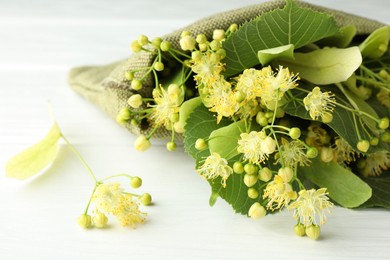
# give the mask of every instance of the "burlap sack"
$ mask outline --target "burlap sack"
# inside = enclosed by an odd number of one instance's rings
[[[143,68],[150,65],[152,61],[151,55],[144,52],[131,55],[128,59],[104,66],[88,66],[75,68],[70,71],[69,78],[69,84],[76,92],[101,108],[112,117],[115,118],[121,108],[125,107],[130,96],[135,93],[130,86],[131,82],[125,79],[125,72],[139,68]],[[205,18],[186,27],[161,37],[172,42],[172,46],[178,48],[178,44],[182,30],[190,31],[194,37],[199,33],[203,33],[210,38],[214,29],[226,29],[233,23],[241,24],[275,8],[283,8],[286,2],[281,0],[276,0],[221,13]],[[318,6],[303,2],[296,2],[301,6],[328,13],[333,15],[339,26],[353,24],[356,26],[358,35],[368,34],[378,28],[385,25],[379,22],[347,13]],[[150,78],[144,85],[143,89],[139,92],[145,97],[150,97],[154,85]],[[127,124],[126,126],[132,133],[137,134],[142,133],[147,134],[149,130],[147,126],[143,128],[134,126]],[[163,138],[172,136],[165,130],[161,129],[153,135],[157,138]]]

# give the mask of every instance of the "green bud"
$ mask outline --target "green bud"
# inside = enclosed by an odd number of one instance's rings
[[[265,113],[265,117],[268,119],[272,119],[274,114],[274,112],[272,111],[268,111]]]
[[[179,41],[181,49],[185,51],[191,51],[196,48],[195,47],[196,42],[194,38],[192,36],[188,35],[180,39],[180,41]]]
[[[387,129],[389,126],[389,118],[385,117],[381,119],[378,124],[378,127],[383,130]]]
[[[321,150],[321,152],[320,157],[322,161],[327,163],[332,161],[334,158],[334,152],[332,148],[330,147],[323,147]]]
[[[150,194],[149,193],[145,193],[141,195],[140,200],[142,204],[146,206],[151,204],[152,200],[152,198]]]
[[[244,99],[245,101],[245,97],[246,95],[240,91],[238,91],[234,93],[235,100],[239,103],[243,101]]]
[[[311,159],[312,158],[316,158],[318,155],[318,149],[314,147],[310,147],[307,151],[306,153],[307,157]]]
[[[248,197],[252,199],[254,199],[258,198],[259,194],[258,190],[254,188],[249,188],[247,192]]]
[[[156,49],[160,48],[160,44],[162,43],[162,39],[159,37],[157,37],[152,40],[152,44]]]
[[[370,145],[369,141],[365,140],[360,140],[357,144],[357,149],[362,152],[367,152],[370,146]]]
[[[81,227],[85,228],[89,228],[91,225],[91,216],[86,214],[83,214],[78,217],[77,222]]]
[[[207,37],[203,34],[199,34],[198,36],[197,34],[196,41],[197,43],[201,44],[205,44],[207,41]]]
[[[233,165],[233,171],[238,174],[240,174],[244,173],[244,168],[243,164],[239,161],[236,161]]]
[[[327,124],[331,122],[333,120],[333,116],[332,113],[328,112],[324,112],[321,118],[323,123]]]
[[[200,151],[204,150],[208,148],[208,144],[207,143],[204,139],[200,138],[196,140],[195,144],[195,148],[199,151]]]
[[[238,26],[235,22],[234,24],[231,24],[228,30],[231,32],[236,32],[238,30]]]
[[[383,133],[380,137],[381,141],[384,142],[390,142],[390,132],[387,132]]]
[[[264,126],[268,125],[268,120],[265,116],[265,113],[260,111],[260,112],[257,113],[256,117],[256,121],[259,125],[264,127]]]
[[[106,215],[102,213],[97,213],[93,218],[93,222],[95,227],[99,228],[103,228],[106,227],[107,223],[108,223],[108,219]]]
[[[176,143],[172,141],[170,143],[169,141],[166,145],[167,150],[170,151],[174,151],[177,147]]]
[[[195,61],[197,61],[201,59],[202,57],[202,53],[199,51],[193,51],[191,54],[191,59]]]
[[[295,225],[294,227],[294,231],[298,236],[302,236],[301,237],[306,235],[306,231],[304,225],[300,223],[299,223]]]
[[[320,227],[316,225],[309,225],[311,226],[307,226],[305,230],[306,235],[313,240],[317,240],[319,238],[320,234]]]
[[[222,41],[225,37],[225,31],[221,29],[217,29],[213,31],[213,39],[215,40]]]
[[[131,71],[127,71],[125,74],[125,78],[128,80],[133,80],[134,78],[134,72]]]
[[[220,56],[220,60],[224,59],[226,56],[226,50],[225,50],[221,48],[217,50],[216,53],[217,54]]]
[[[142,50],[142,47],[137,40],[135,41],[133,41],[130,46],[130,49],[135,53],[136,53]]]
[[[207,51],[208,47],[206,43],[201,43],[197,46],[199,46],[199,50],[203,52],[206,51]]]
[[[249,174],[245,174],[244,177],[244,183],[247,187],[251,187],[255,185],[257,183],[258,179],[256,175]]]
[[[187,36],[190,36],[192,34],[188,31],[182,31],[181,36],[181,38],[183,38]]]
[[[142,89],[142,82],[140,80],[136,79],[134,79],[131,83],[131,88],[137,91],[141,89]]]
[[[129,109],[127,108],[122,108],[119,113],[120,117],[124,120],[129,120],[131,117],[131,113]]]
[[[138,126],[139,124],[138,120],[134,118],[133,119],[132,118],[130,122],[132,126]]]
[[[370,139],[370,144],[371,146],[375,146],[379,144],[379,139],[380,138],[374,137]]]
[[[142,184],[142,179],[140,177],[136,176],[134,177],[132,177],[130,181],[131,186],[136,189],[140,187]]]
[[[166,52],[170,50],[171,46],[171,43],[167,41],[163,40],[160,45],[160,47],[161,51],[162,51]]]
[[[299,138],[301,136],[301,132],[300,128],[296,127],[294,127],[290,129],[289,134],[291,138],[295,140]]]
[[[147,150],[151,145],[150,141],[147,139],[145,135],[141,135],[135,140],[134,144],[134,148],[138,151],[142,152]]]
[[[210,44],[210,48],[214,51],[216,51],[220,49],[221,48],[221,44],[219,40],[213,40]]]
[[[138,38],[138,40],[137,40],[140,45],[143,46],[149,43],[148,37],[144,35],[140,35]]]
[[[265,208],[258,202],[255,202],[250,208],[248,212],[249,217],[253,218],[254,219],[259,219],[265,216],[267,212]]]
[[[258,175],[259,180],[264,181],[262,182],[267,182],[271,179],[273,175],[271,170],[267,167],[263,167],[263,168],[259,170]]]
[[[129,98],[127,103],[133,108],[137,109],[138,108],[142,105],[143,102],[142,97],[140,94],[136,94],[134,95],[133,95]]]
[[[390,74],[384,69],[383,69],[377,74],[382,78],[388,80],[390,79]]]
[[[256,174],[258,170],[258,167],[255,165],[251,163],[247,163],[246,165],[245,163],[244,170],[247,174]]]
[[[153,67],[156,71],[163,71],[164,69],[164,64],[160,61],[159,61],[155,63]]]

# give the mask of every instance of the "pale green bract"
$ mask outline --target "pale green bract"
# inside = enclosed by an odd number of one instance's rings
[[[48,166],[55,160],[58,150],[58,142],[62,135],[57,123],[54,123],[47,135],[40,141],[15,156],[9,160],[6,164],[6,176],[12,178],[19,179],[23,180],[31,177],[39,173]]]
[[[268,64],[272,61],[276,59],[281,59],[285,58],[290,59],[294,59],[294,45],[292,44],[282,46],[278,47],[269,49],[261,50],[258,53],[258,57],[260,62],[263,66]]]
[[[286,60],[278,63],[288,68],[292,71],[297,73],[298,71],[301,78],[318,85],[325,85],[337,83],[345,81],[350,77],[356,69],[358,69],[362,62],[362,57],[358,47],[352,47],[343,49],[335,48],[328,48],[320,49],[307,53],[295,53],[295,60]]]

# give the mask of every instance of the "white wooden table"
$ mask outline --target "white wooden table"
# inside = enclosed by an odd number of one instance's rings
[[[390,259],[390,211],[380,209],[354,210],[335,208],[322,232],[322,239],[318,241],[298,237],[291,231],[295,222],[291,212],[284,212],[255,221],[236,214],[220,199],[212,209],[208,204],[210,189],[207,183],[194,172],[194,162],[181,149],[167,154],[163,145],[156,145],[145,154],[134,151],[132,145],[135,138],[95,107],[70,90],[66,83],[67,71],[73,66],[87,64],[104,64],[129,56],[129,42],[142,33],[152,37],[162,35],[210,14],[259,2],[252,0],[231,1],[215,0],[182,1],[178,0],[155,1],[151,0],[134,1],[82,0],[54,1],[0,0],[0,164],[2,168],[0,172],[0,260],[23,259],[199,259]],[[43,174],[29,181],[22,182],[4,178],[4,166],[7,159],[44,136],[50,125],[50,119],[47,107],[48,99],[64,134],[77,148],[99,177],[124,172],[142,176],[144,184],[140,191],[149,191],[155,199],[155,205],[146,209],[149,214],[146,223],[134,230],[120,227],[113,219],[108,230],[83,230],[76,223],[76,218],[83,210],[90,194],[93,183],[84,168],[66,146],[62,145],[54,165]],[[351,12],[390,24],[390,4],[388,0],[355,1],[311,0],[310,2]]]

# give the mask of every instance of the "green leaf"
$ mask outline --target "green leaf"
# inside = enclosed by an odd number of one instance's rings
[[[58,141],[61,136],[61,132],[57,124],[55,122],[51,129],[45,137],[39,142],[23,151],[12,158],[6,163],[6,176],[12,178],[19,179],[23,180],[33,176],[40,172],[46,167],[52,163],[56,157],[58,149]]]
[[[294,44],[295,48],[299,48],[324,38],[338,33],[338,27],[333,17],[330,15],[314,11],[310,9],[299,7],[293,0],[286,0],[286,6],[282,9],[278,9],[264,14],[240,27],[238,31],[232,35],[223,43],[223,47],[226,51],[226,56],[223,61],[226,65],[225,76],[229,77],[239,73],[245,69],[255,66],[259,63],[257,53],[260,50],[268,49],[290,44]]]
[[[355,25],[351,24],[340,28],[340,32],[334,35],[323,39],[316,43],[317,45],[322,46],[334,47],[343,48],[349,47],[351,43],[356,34],[357,30]]]
[[[294,45],[292,44],[282,46],[278,47],[269,49],[261,50],[258,53],[258,57],[260,62],[263,66],[268,64],[272,61],[276,59],[283,59],[281,58],[288,59],[294,59]]]
[[[200,97],[196,97],[186,101],[181,105],[179,115],[179,121],[180,125],[184,128],[186,124],[188,118],[195,108],[199,106],[202,102],[201,98]]]
[[[239,121],[213,131],[210,135],[210,139],[209,144],[210,153],[216,152],[222,157],[228,160],[238,155],[237,147],[237,143],[240,138],[241,133],[245,132],[245,121]]]
[[[198,163],[210,154],[208,149],[202,151],[198,151],[195,147],[195,143],[198,138],[202,138],[207,140],[212,132],[217,129],[228,125],[231,121],[224,119],[223,118],[218,125],[215,115],[202,105],[200,105],[193,110],[188,119],[185,127],[184,138],[185,136],[184,143],[185,151],[195,159]]]
[[[367,201],[363,204],[362,203],[361,207],[379,207],[390,208],[390,173],[389,171],[386,173],[382,173],[382,175],[377,177],[375,177],[363,178],[363,179],[372,189],[372,197]]]
[[[390,39],[390,26],[385,26],[376,30],[369,35],[359,46],[361,52],[363,57],[367,57],[375,59],[380,57],[387,52]]]
[[[318,159],[313,159],[311,167],[300,167],[299,171],[312,182],[320,187],[326,188],[329,193],[329,197],[331,198],[340,205],[347,208],[354,208],[359,206],[365,202],[371,197],[372,193],[370,186],[353,173],[334,162],[329,163],[325,163]]]
[[[292,71],[299,74],[300,77],[315,84],[324,85],[342,82],[347,80],[362,63],[362,57],[358,47],[351,47],[346,49],[330,48],[321,49],[306,53],[295,53],[295,59],[278,62],[283,66],[287,67]]]

